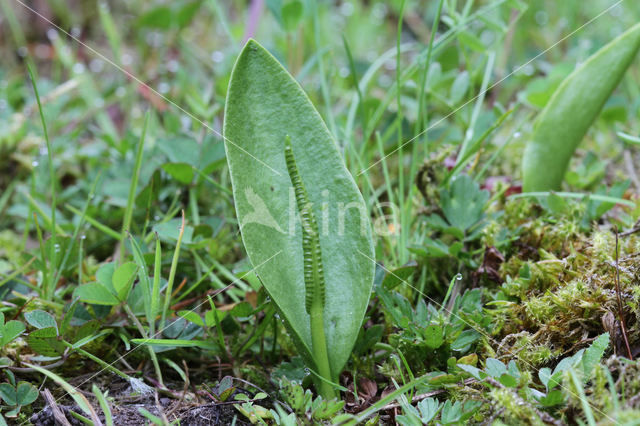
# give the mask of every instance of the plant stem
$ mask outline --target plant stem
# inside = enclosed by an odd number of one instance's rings
[[[57,254],[58,246],[57,242],[56,215],[57,202],[56,197],[56,185],[55,174],[53,166],[52,150],[43,110],[36,82],[36,78],[33,67],[27,62],[27,66],[31,79],[43,128],[44,137],[47,148],[49,176],[50,181],[51,203],[51,245],[49,254],[52,272],[51,277],[51,282],[47,282],[45,286],[45,300],[52,300],[56,284],[54,280],[57,262]],[[43,258],[43,262],[47,261]]]
[[[324,328],[324,314],[323,316],[324,304],[320,298],[315,298],[310,309],[310,320],[312,343],[312,353],[317,365],[319,375],[324,378],[331,380],[332,377],[330,368]],[[335,392],[330,383],[321,380],[318,384],[320,388],[319,392],[326,400],[336,398]]]
[[[144,329],[143,325],[140,322],[131,309],[128,304],[124,303],[123,308],[127,314],[134,323],[138,329],[143,338],[147,340],[149,339],[148,335]],[[158,382],[164,387],[162,372],[160,368],[156,354],[152,346],[147,346],[151,360],[154,366],[155,371]]]
[[[176,273],[180,250],[181,242],[184,234],[185,226],[185,214],[183,209],[182,211],[182,221],[179,234],[174,252],[167,287],[165,293],[165,297],[162,314],[161,322],[161,326],[165,327],[165,322],[171,299],[172,295],[172,291]]]
[[[78,348],[74,347],[73,344],[63,340],[62,343],[73,351],[75,351],[84,356],[90,359],[95,362],[103,368],[110,371],[115,374],[128,381],[132,378],[126,374],[112,365],[106,362],[94,355],[78,347]]]
[[[130,228],[132,217],[136,191],[141,167],[144,142],[147,130],[150,114],[151,113],[147,112],[144,123],[136,154],[134,170],[128,196],[127,204],[124,216],[120,240],[121,249],[120,250],[120,263],[124,263],[125,247],[125,241]]]

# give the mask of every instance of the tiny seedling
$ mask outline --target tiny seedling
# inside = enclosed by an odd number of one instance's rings
[[[9,382],[4,383],[0,383],[0,397],[4,403],[11,409],[4,414],[8,417],[16,417],[23,406],[29,405],[37,399],[38,395],[38,389],[30,383],[24,381],[16,382],[15,377],[10,370],[4,370]]]

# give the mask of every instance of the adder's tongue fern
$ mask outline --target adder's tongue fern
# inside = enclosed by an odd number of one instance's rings
[[[297,207],[300,215],[302,230],[302,241],[304,268],[305,296],[305,308],[310,317],[310,322],[312,338],[312,349],[317,365],[319,375],[329,381],[331,377],[324,327],[325,285],[322,262],[322,256],[317,224],[307,192],[297,167],[289,136],[285,140],[285,146],[284,151],[288,173],[294,189]],[[329,383],[322,381],[321,386],[325,388],[323,394],[333,394],[333,389]]]

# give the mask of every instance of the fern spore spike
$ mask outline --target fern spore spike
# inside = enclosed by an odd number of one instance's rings
[[[310,317],[310,324],[312,339],[312,351],[319,375],[329,381],[333,379],[330,368],[324,326],[325,285],[322,261],[322,254],[317,224],[307,192],[297,167],[289,135],[285,140],[285,146],[284,151],[288,174],[294,189],[297,207],[301,220],[305,292],[305,308]],[[321,395],[327,398],[335,397],[335,392],[329,382],[319,381]]]

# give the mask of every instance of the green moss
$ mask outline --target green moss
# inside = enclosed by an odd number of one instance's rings
[[[540,419],[531,406],[522,403],[511,390],[504,388],[496,388],[489,391],[489,396],[499,407],[504,409],[504,412],[501,417],[505,420],[507,424],[520,424],[541,425],[545,424]]]

